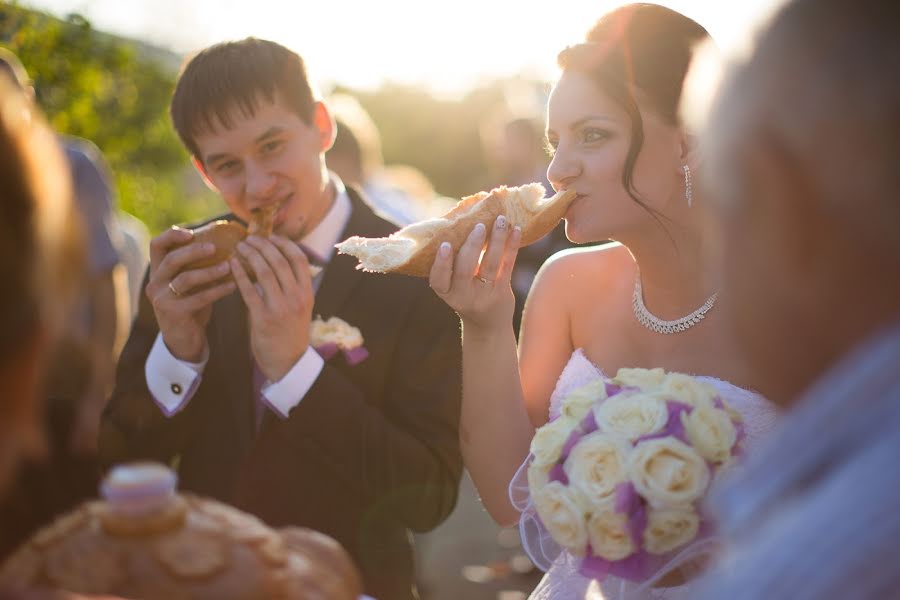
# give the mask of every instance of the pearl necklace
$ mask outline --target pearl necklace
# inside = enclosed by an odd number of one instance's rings
[[[632,304],[635,316],[638,322],[654,332],[667,335],[685,331],[700,322],[712,308],[717,300],[718,292],[713,293],[702,306],[686,316],[675,320],[662,320],[651,313],[644,304],[641,283],[640,272],[636,277]]]

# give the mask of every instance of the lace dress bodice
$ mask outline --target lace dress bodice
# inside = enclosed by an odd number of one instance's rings
[[[561,550],[538,525],[533,506],[530,501],[526,476],[527,461],[519,470],[510,485],[510,496],[513,503],[523,515],[520,521],[520,531],[525,548],[537,565],[548,572],[532,594],[529,600],[561,600],[565,599],[606,600],[686,600],[690,597],[690,584],[668,588],[656,588],[649,585],[631,583],[614,577],[608,577],[602,582],[592,581],[577,572],[581,559]],[[725,401],[742,415],[746,432],[745,448],[751,447],[774,426],[777,415],[775,406],[758,394],[713,377],[697,376],[699,380],[714,386]],[[576,349],[560,375],[550,400],[549,415],[551,419],[558,416],[562,402],[570,393],[604,376],[603,372],[589,360],[581,349]],[[703,553],[706,548],[699,542],[678,555],[673,561],[682,564]]]

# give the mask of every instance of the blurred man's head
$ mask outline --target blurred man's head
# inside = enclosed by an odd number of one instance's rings
[[[247,222],[255,209],[277,205],[274,231],[294,240],[320,222],[328,210],[331,200],[323,153],[333,144],[334,123],[324,104],[315,100],[303,61],[297,54],[273,42],[250,38],[239,41],[218,44],[201,51],[186,64],[177,82],[170,109],[175,128],[209,185],[219,193],[232,212]]]
[[[362,158],[362,151],[358,140],[352,130],[337,117],[335,121],[336,133],[334,143],[326,154],[326,162],[329,169],[336,174],[344,183],[354,185],[362,185],[364,181]]]
[[[787,403],[856,344],[900,318],[900,76],[899,3],[876,0],[798,0],[784,7],[760,38],[752,56],[730,75],[710,122],[712,169],[723,201],[726,289],[732,297],[732,320],[765,394]]]
[[[53,134],[22,91],[0,76],[0,179],[3,183],[0,193],[0,289],[0,494],[6,485],[19,456],[41,446],[41,423],[38,399],[44,353],[61,327],[65,309],[81,273],[83,250],[80,223],[71,201],[68,169]]]
[[[520,184],[529,183],[534,180],[535,175],[546,169],[547,158],[542,123],[535,119],[521,118],[515,118],[504,125],[501,158],[505,175],[510,179],[509,184]]]
[[[327,104],[335,119],[337,130],[334,144],[326,156],[328,167],[346,183],[362,186],[380,173],[384,167],[380,134],[376,125],[357,98],[344,93],[336,93],[327,98]]]

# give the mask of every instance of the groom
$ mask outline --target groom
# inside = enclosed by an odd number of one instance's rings
[[[275,526],[300,525],[333,535],[353,555],[364,574],[367,594],[383,599],[414,598],[413,563],[408,530],[427,531],[439,524],[454,507],[461,468],[457,431],[461,397],[459,320],[419,279],[368,275],[356,270],[354,258],[335,255],[333,244],[353,235],[380,238],[396,228],[375,214],[358,191],[345,186],[325,169],[324,155],[334,140],[334,124],[326,105],[314,99],[301,57],[276,43],[251,38],[208,47],[190,60],[179,77],[171,104],[171,117],[201,176],[218,192],[234,216],[246,223],[257,208],[277,208],[272,238],[249,237],[238,250],[255,272],[256,284],[237,260],[183,273],[183,267],[205,253],[200,244],[187,245],[192,232],[171,228],[151,243],[151,264],[139,312],[119,363],[115,390],[103,416],[100,449],[106,464],[146,458],[176,465],[182,489],[233,503]],[[361,330],[369,357],[358,363],[341,353],[329,358],[310,345],[309,332],[312,317],[338,317]],[[324,263],[324,273],[311,278],[308,262]],[[237,284],[215,282],[230,271]]]

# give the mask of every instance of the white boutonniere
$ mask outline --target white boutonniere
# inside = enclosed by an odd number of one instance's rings
[[[327,361],[339,352],[343,353],[349,365],[354,365],[358,364],[367,358],[369,354],[364,345],[364,339],[360,330],[338,317],[331,317],[325,320],[318,316],[310,324],[310,343],[321,356]]]

